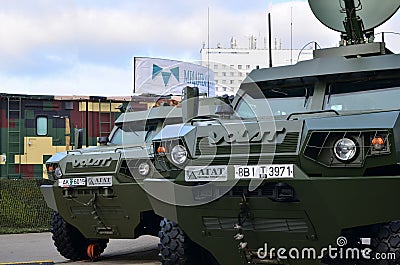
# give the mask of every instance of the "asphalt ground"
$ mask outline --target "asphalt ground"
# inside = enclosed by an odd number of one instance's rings
[[[53,244],[51,233],[32,233],[28,234],[20,234],[0,235],[0,264],[22,264],[37,265],[42,261],[42,265],[55,264],[72,264],[93,263],[89,260],[85,261],[74,262],[66,259],[59,254]],[[160,265],[157,255],[157,248],[158,238],[148,236],[144,236],[137,239],[111,239],[105,251],[101,256],[99,260],[95,262],[96,265],[127,264],[137,264]]]

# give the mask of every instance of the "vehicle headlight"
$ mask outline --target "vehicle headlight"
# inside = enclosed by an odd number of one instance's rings
[[[147,176],[149,174],[150,170],[150,166],[147,162],[143,162],[138,165],[138,171],[141,176]]]
[[[172,162],[177,165],[181,165],[185,163],[187,161],[188,155],[187,151],[185,147],[179,144],[177,145],[175,145],[171,150],[170,154]]]
[[[348,138],[343,138],[335,142],[335,144],[333,150],[336,157],[338,159],[342,161],[348,161],[355,157],[357,151],[357,147],[355,142],[352,140]]]
[[[62,171],[60,167],[56,167],[54,171],[54,173],[57,178],[61,178],[63,175]]]

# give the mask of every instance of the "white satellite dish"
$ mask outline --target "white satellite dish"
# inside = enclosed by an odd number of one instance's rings
[[[364,26],[364,30],[368,31],[379,26],[388,20],[396,13],[400,6],[400,0],[353,0],[356,7],[356,15],[362,19]],[[343,22],[346,18],[345,5],[345,0],[308,0],[310,6],[312,11],[319,21],[328,27],[336,31],[342,32],[346,32]]]

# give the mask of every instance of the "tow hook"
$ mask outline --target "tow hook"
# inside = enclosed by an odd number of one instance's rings
[[[90,243],[87,248],[87,255],[91,260],[93,262],[99,259],[99,258],[101,254],[101,248],[99,244],[97,243]]]

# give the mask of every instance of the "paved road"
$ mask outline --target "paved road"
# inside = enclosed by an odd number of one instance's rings
[[[0,235],[0,263],[9,262],[23,262],[45,260],[52,260],[56,264],[81,264],[87,262],[92,263],[88,261],[73,262],[65,259],[59,254],[53,244],[50,233],[32,233],[30,234]],[[134,240],[120,239],[122,240],[111,240],[105,251],[95,265],[134,264],[159,265],[157,254],[157,245],[158,239],[150,236],[144,236]]]

